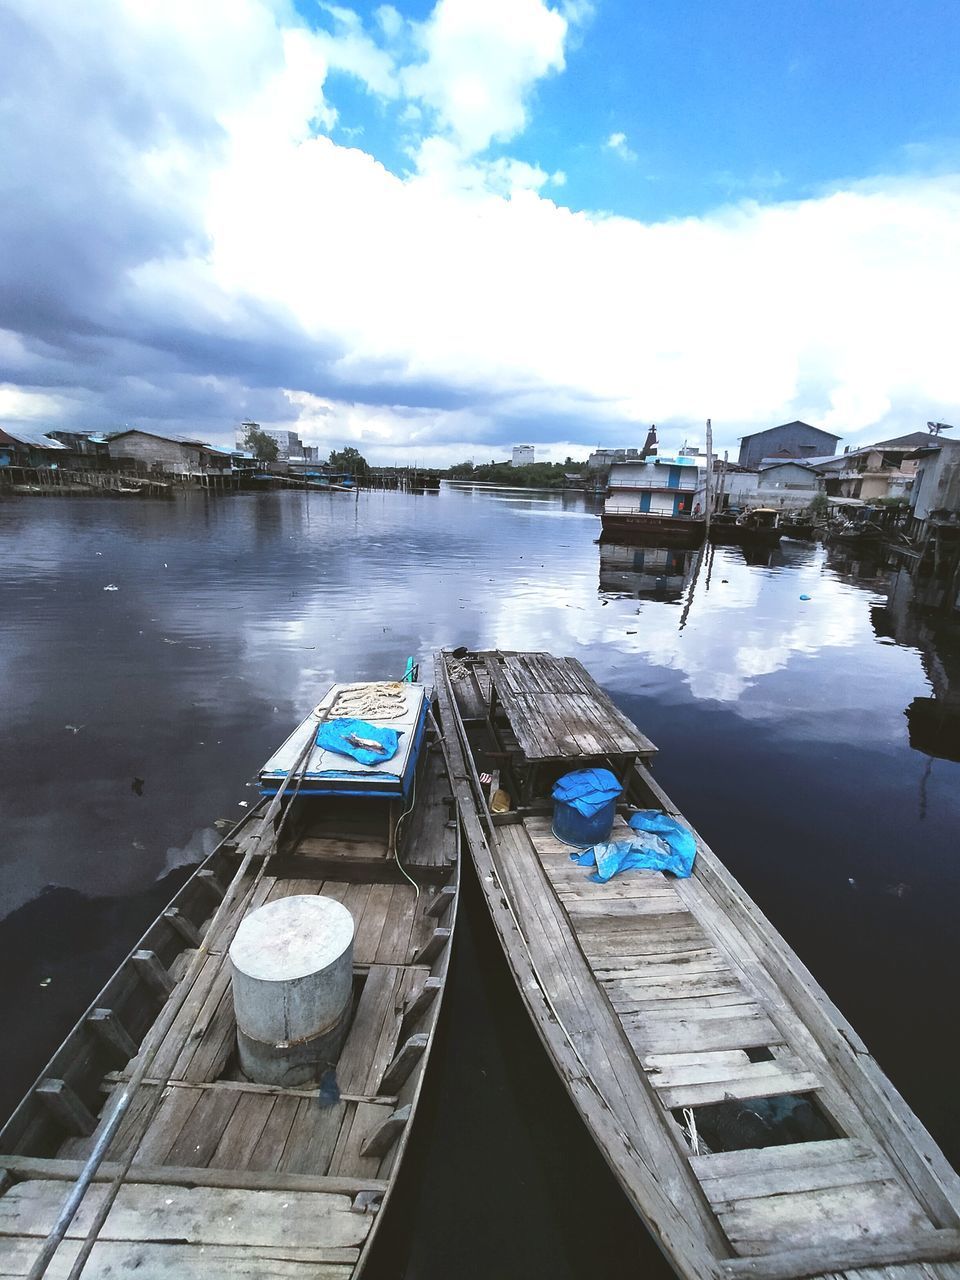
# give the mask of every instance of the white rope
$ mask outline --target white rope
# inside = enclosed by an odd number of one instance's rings
[[[405,687],[401,682],[371,682],[349,687],[340,691],[331,709],[331,715],[366,719],[372,721],[396,719],[404,715],[408,709]]]

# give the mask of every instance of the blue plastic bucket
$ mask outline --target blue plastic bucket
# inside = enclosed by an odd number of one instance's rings
[[[563,842],[570,845],[585,848],[606,840],[609,836],[615,819],[617,799],[615,797],[589,816],[584,815],[571,805],[559,800],[554,801],[552,829],[554,836]]]

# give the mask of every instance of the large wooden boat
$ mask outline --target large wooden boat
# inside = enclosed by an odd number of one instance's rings
[[[655,747],[610,701],[579,663],[544,653],[461,652],[437,655],[438,691],[445,753],[479,881],[521,994],[554,1065],[608,1163],[678,1275],[694,1280],[788,1280],[793,1277],[858,1280],[954,1280],[960,1276],[960,1179],[818,983],[698,835],[693,875],[685,880],[636,869],[595,884],[552,832],[550,789],[555,778],[574,769],[601,764],[615,772],[625,787],[611,839],[622,837],[633,808],[655,809],[684,821],[650,772]],[[505,813],[502,794],[492,806],[489,789],[508,793],[514,807]]]
[[[426,689],[414,682],[334,687],[260,773],[264,799],[195,872],[101,991],[0,1133],[0,1276],[72,1276],[92,1246],[84,1276],[192,1280],[226,1277],[346,1280],[362,1270],[402,1157],[420,1094],[446,976],[458,894],[458,830]],[[345,968],[344,1038],[334,1068],[297,1087],[252,1082],[240,1071],[228,949],[241,921],[259,907],[295,895],[336,899],[353,916],[352,974]],[[393,759],[366,767],[314,745],[318,726],[343,712],[345,694],[370,722],[400,729],[400,749]],[[79,1212],[63,1207],[69,1193]]]

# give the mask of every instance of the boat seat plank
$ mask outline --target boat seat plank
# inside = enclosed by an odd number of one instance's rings
[[[744,1099],[786,1094],[812,1092],[818,1088],[819,1078],[791,1055],[770,1061],[750,1062],[744,1053],[742,1062],[721,1064],[711,1060],[718,1055],[703,1053],[699,1064],[650,1073],[650,1078],[665,1106],[670,1108],[699,1106],[731,1099]]]
[[[359,1249],[325,1251],[270,1248],[174,1244],[101,1240],[95,1244],[83,1272],[87,1280],[111,1280],[115,1277],[137,1274],[153,1280],[350,1280]],[[27,1276],[41,1244],[35,1237],[13,1236],[0,1239],[0,1277],[13,1279]],[[49,1280],[66,1280],[81,1247],[80,1240],[66,1240],[60,1246],[46,1273]]]
[[[319,1192],[247,1190],[201,1186],[188,1187],[125,1182],[100,1231],[101,1240],[149,1241],[168,1239],[189,1244],[302,1248],[359,1248],[370,1230],[370,1216],[353,1212],[351,1196]],[[17,1183],[0,1199],[0,1235],[45,1236],[53,1225],[65,1194],[62,1184],[52,1180],[29,1180]],[[66,1235],[73,1239],[85,1237],[96,1209],[107,1193],[107,1184],[96,1184],[90,1188]]]
[[[750,1004],[756,999],[737,979],[733,971],[728,969],[714,970],[703,973],[678,970],[671,975],[658,968],[657,974],[626,978],[610,978],[603,980],[602,985],[615,1009],[621,1013],[644,1009],[670,1008],[680,1015],[694,1003],[703,1008],[725,1005]]]
[[[754,1018],[730,1018],[714,1021],[696,1021],[653,1023],[639,1020],[639,1015],[629,1015],[623,1020],[630,1041],[642,1061],[647,1053],[660,1054],[683,1051],[708,1051],[751,1047],[764,1048],[783,1043],[783,1038],[766,1016]]]
[[[718,1217],[729,1240],[739,1254],[749,1256],[800,1248],[808,1244],[814,1235],[827,1263],[832,1246],[887,1236],[894,1237],[929,1225],[929,1220],[900,1181],[891,1179],[774,1195],[766,1194],[716,1206]]]
[[[895,1178],[895,1170],[889,1158],[866,1143],[849,1139],[836,1139],[695,1157],[690,1160],[707,1197],[714,1206],[730,1206],[739,1201],[766,1195],[777,1196],[864,1183],[889,1181]]]

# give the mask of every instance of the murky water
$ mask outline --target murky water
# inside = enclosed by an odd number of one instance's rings
[[[7,1112],[182,875],[216,841],[213,819],[240,815],[255,771],[330,680],[384,677],[441,645],[548,649],[578,657],[661,749],[657,775],[844,1010],[954,1162],[960,1161],[960,1123],[952,1045],[958,952],[960,642],[950,628],[914,611],[903,574],[830,560],[822,548],[789,543],[762,564],[748,564],[734,547],[698,559],[598,548],[599,520],[581,496],[446,488],[438,495],[300,493],[181,497],[174,502],[13,499],[0,503],[0,647],[4,726],[0,741],[0,1023],[7,1031],[0,1111]],[[481,905],[468,897],[429,1098],[376,1266],[381,1276],[617,1276],[639,1256],[649,1274],[661,1267],[553,1077],[509,982]]]

